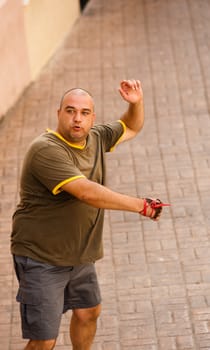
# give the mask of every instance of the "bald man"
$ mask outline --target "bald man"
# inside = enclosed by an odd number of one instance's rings
[[[122,98],[128,103],[128,107],[124,114],[118,120],[108,124],[95,125],[96,118],[93,97],[86,90],[75,88],[67,91],[63,96],[57,113],[58,121],[56,131],[49,130],[35,139],[31,144],[25,156],[20,183],[20,200],[13,217],[13,225],[11,241],[11,249],[14,259],[14,264],[19,284],[17,299],[20,305],[23,338],[29,340],[24,350],[50,350],[54,348],[59,331],[62,314],[68,310],[72,310],[72,315],[70,323],[70,336],[72,344],[74,350],[90,350],[96,332],[97,320],[101,310],[101,297],[95,269],[95,262],[103,257],[103,246],[102,235],[104,216],[104,209],[109,209],[135,212],[149,217],[153,220],[158,220],[161,213],[161,206],[156,207],[151,205],[151,200],[143,198],[138,198],[115,192],[105,186],[105,153],[113,150],[115,146],[136,136],[143,126],[144,118],[142,87],[139,80],[123,80],[120,84],[119,91]]]

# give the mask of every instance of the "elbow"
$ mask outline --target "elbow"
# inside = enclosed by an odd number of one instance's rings
[[[98,192],[98,188],[99,184],[93,182],[87,179],[79,179],[69,183],[64,186],[63,187],[64,190],[75,197],[79,200],[85,203],[94,206],[98,206],[96,205],[97,201],[97,198],[100,197]]]
[[[77,197],[79,200],[87,204],[93,205],[95,201],[95,197],[92,189],[88,190],[89,189],[84,189],[86,190],[81,191]]]

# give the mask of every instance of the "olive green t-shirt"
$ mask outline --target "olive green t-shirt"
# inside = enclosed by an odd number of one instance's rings
[[[95,126],[90,130],[85,147],[72,145],[56,132],[48,131],[34,140],[30,146],[24,160],[20,186],[20,201],[13,216],[13,224],[11,240],[11,250],[13,254],[29,257],[44,262],[60,266],[77,265],[83,263],[95,261],[103,256],[102,234],[104,215],[104,210],[96,208],[84,203],[68,193],[61,190],[62,185],[81,177],[85,177],[100,184],[105,185],[105,163],[104,158],[105,152],[109,152],[117,143],[124,132],[125,126],[120,120],[109,124]]]

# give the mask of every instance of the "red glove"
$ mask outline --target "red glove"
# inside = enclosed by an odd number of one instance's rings
[[[158,219],[162,211],[162,207],[165,206],[170,206],[170,204],[166,203],[162,203],[159,199],[143,198],[144,203],[144,207],[142,211],[139,212],[141,215],[149,217],[153,220],[154,220]]]

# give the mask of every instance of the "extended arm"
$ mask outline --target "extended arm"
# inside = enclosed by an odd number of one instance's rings
[[[81,178],[68,183],[62,186],[62,189],[69,193],[73,195],[80,200],[94,207],[99,208],[117,210],[129,211],[138,213],[143,212],[145,202],[143,198],[138,198],[126,195],[113,191],[106,187],[94,182],[84,178]],[[154,210],[152,208],[148,207],[144,215],[153,218],[155,214]],[[160,215],[159,214],[155,220],[158,220]]]

